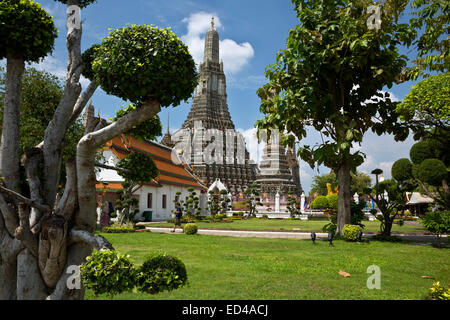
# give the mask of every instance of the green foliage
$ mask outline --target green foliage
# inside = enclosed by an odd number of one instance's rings
[[[328,208],[328,201],[326,196],[318,196],[312,201],[311,205],[310,205],[312,209],[324,209]]]
[[[92,64],[95,59],[95,54],[98,49],[100,45],[96,44],[94,44],[82,54],[83,69],[82,74],[84,77],[90,80],[94,80],[95,76],[95,74],[92,68]]]
[[[179,201],[180,205],[182,205],[186,214],[189,219],[193,219],[196,215],[200,215],[201,213],[200,200],[194,188],[191,187],[186,190],[190,193],[189,194],[186,200],[181,200]]]
[[[96,295],[105,293],[111,296],[133,289],[135,287],[136,279],[136,270],[133,265],[128,256],[123,255],[113,250],[100,251],[94,250],[92,254],[86,258],[86,262],[80,266],[82,280],[85,287],[93,290]]]
[[[335,173],[334,172],[330,172],[330,173],[322,175],[318,175],[313,177],[313,180],[309,194],[312,195],[316,193],[321,196],[325,196],[328,194],[327,183],[331,184],[331,187],[333,191],[337,186],[337,178]]]
[[[327,195],[326,198],[328,204],[327,207],[328,209],[337,210],[338,208],[338,194],[329,194],[331,195]]]
[[[267,214],[263,214],[261,218],[266,220],[269,219],[268,215]]]
[[[365,216],[364,210],[366,205],[365,201],[361,200],[360,199],[359,203],[353,202],[351,204],[351,224],[354,225],[358,225],[364,228],[365,227],[361,223]]]
[[[258,213],[258,211],[255,206],[260,206],[264,205],[260,202],[260,187],[258,184],[254,183],[247,188],[244,192],[247,198],[247,204],[249,209],[248,213],[248,217],[256,217],[256,213]]]
[[[301,214],[300,202],[299,202],[295,196],[293,196],[293,192],[291,190],[288,194],[287,202],[286,207],[286,211],[290,213],[291,218],[295,218],[297,214],[298,215]]]
[[[439,235],[442,234],[450,234],[450,211],[446,210],[448,211],[436,212],[431,212],[427,213],[424,217],[423,224],[428,231]]]
[[[424,160],[429,159],[435,158],[439,156],[439,149],[436,148],[439,146],[437,146],[435,141],[431,140],[423,140],[419,142],[415,144],[414,144],[410,150],[410,155],[411,161],[415,164],[421,164]]]
[[[117,164],[117,168],[124,169],[128,171],[120,171],[119,174],[126,180],[132,181],[135,183],[142,183],[149,182],[158,176],[159,172],[157,167],[153,160],[148,156],[138,152],[134,152],[127,155],[124,159],[120,160]]]
[[[90,5],[91,4],[95,3],[98,0],[79,0],[79,6],[80,8],[84,8]],[[54,0],[60,2],[64,4],[66,4],[70,3],[70,0]]]
[[[189,223],[184,226],[184,233],[188,235],[193,235],[197,233],[198,232],[198,228],[196,224],[192,223]]]
[[[101,232],[106,233],[130,233],[135,232],[135,229],[133,224],[132,223],[129,223],[125,224],[120,225],[120,224],[104,227],[101,229]]]
[[[432,288],[430,288],[429,292],[431,301],[432,300],[450,300],[450,287],[445,288],[445,286],[442,286],[439,281],[437,282],[433,282]]]
[[[152,25],[133,25],[112,31],[103,40],[100,47],[97,51],[93,65],[93,69],[96,75],[96,79],[104,91],[136,104],[155,98],[164,108],[170,105],[177,106],[183,100],[189,99],[197,84],[197,75],[195,63],[186,46],[170,29],[161,29]]]
[[[422,181],[433,186],[442,186],[442,181],[448,177],[448,172],[446,167],[443,162],[437,159],[427,159],[420,164],[417,169],[417,178]]]
[[[358,225],[347,225],[349,224],[345,225],[344,226],[342,234],[343,239],[347,240],[348,241],[356,241],[357,237],[357,234],[360,230],[362,233],[362,227]]]
[[[393,165],[391,170],[391,174],[394,179],[400,182],[402,182],[408,180],[412,178],[412,165],[409,159],[405,158],[404,158],[397,160]]]
[[[414,62],[414,66],[405,70],[406,78],[415,80],[420,76],[429,76],[426,71],[431,71],[444,72],[448,70],[450,65],[450,50],[448,44],[448,39],[450,16],[449,12],[450,2],[447,0],[412,0],[410,6],[414,9],[413,14],[415,17],[410,20],[410,28],[412,32],[408,32],[416,39],[407,45],[413,44],[418,51],[418,55]],[[420,31],[420,37],[416,36]]]
[[[134,127],[125,133],[133,137],[142,141],[147,140],[156,140],[157,137],[162,135],[162,125],[159,116],[155,115],[154,117],[147,120]],[[126,107],[116,111],[116,115],[112,121],[116,121],[126,115],[135,110],[137,106],[131,104]]]
[[[147,258],[139,270],[138,283],[138,290],[144,292],[151,294],[156,294],[165,291],[171,291],[187,284],[188,279],[185,265],[181,260],[173,256],[165,254],[156,254]]]
[[[53,50],[54,46],[54,42],[57,36],[57,30],[50,15],[37,3],[30,0],[4,0],[0,2],[0,59],[7,57],[12,57],[21,58],[25,61],[33,62],[37,62]]]

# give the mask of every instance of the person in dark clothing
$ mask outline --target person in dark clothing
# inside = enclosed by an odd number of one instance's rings
[[[175,214],[175,222],[174,227],[172,231],[174,233],[176,229],[177,225],[178,226],[183,230],[183,228],[181,224],[181,219],[183,215],[181,208],[179,204],[177,204],[174,212]]]

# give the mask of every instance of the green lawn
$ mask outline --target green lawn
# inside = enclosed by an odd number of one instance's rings
[[[274,231],[299,229],[303,231],[322,231],[323,226],[329,222],[325,220],[321,221],[313,220],[292,220],[288,219],[284,220],[268,219],[267,220],[261,219],[251,219],[247,220],[234,220],[233,222],[225,223],[218,222],[218,223],[197,222],[198,228],[211,229],[252,230],[272,230]],[[413,225],[405,224],[401,226],[394,224],[392,230],[393,233],[425,232],[427,230],[421,225]],[[376,221],[364,221],[362,222],[365,226],[364,232],[379,232],[380,228],[380,222]],[[173,224],[165,223],[161,223],[159,224],[151,224],[152,227],[163,227],[173,226]]]
[[[152,251],[164,252],[178,256],[186,264],[190,285],[169,293],[164,293],[154,296],[138,293],[129,293],[116,296],[115,299],[163,299],[167,300],[228,299],[236,300],[257,299],[390,299],[425,299],[433,281],[420,276],[431,276],[445,284],[450,283],[450,255],[448,249],[438,249],[428,246],[373,241],[363,244],[335,241],[335,247],[329,247],[327,241],[319,240],[315,246],[307,240],[240,238],[199,235],[189,236],[182,234],[161,234],[146,232],[128,234],[102,234],[122,253],[129,254],[136,264],[141,264],[145,256]],[[371,265],[378,265],[381,269],[381,290],[370,290],[365,286],[368,277],[367,268]],[[105,296],[96,297],[89,290],[86,294],[86,299],[109,299]],[[341,270],[350,273],[352,277],[344,278],[337,273]]]

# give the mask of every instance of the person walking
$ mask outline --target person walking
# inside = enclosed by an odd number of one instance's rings
[[[181,208],[179,204],[177,204],[175,210],[175,220],[174,227],[172,231],[172,233],[174,233],[176,229],[177,225],[178,226],[183,230],[183,228],[181,224],[181,219],[183,215]]]

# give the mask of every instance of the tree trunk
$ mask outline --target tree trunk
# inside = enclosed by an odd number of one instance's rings
[[[7,68],[5,94],[5,100],[3,121],[0,156],[0,175],[4,177],[4,181],[7,187],[15,191],[19,191],[20,185],[20,179],[19,166],[20,160],[19,147],[20,111],[20,107],[22,84],[22,77],[25,66],[23,58],[7,56]]]
[[[351,179],[350,172],[350,165],[347,157],[343,162],[339,168],[337,173],[338,177],[338,201],[337,224],[337,228],[336,233],[342,235],[343,228],[345,224],[351,224],[351,203],[350,180]]]

